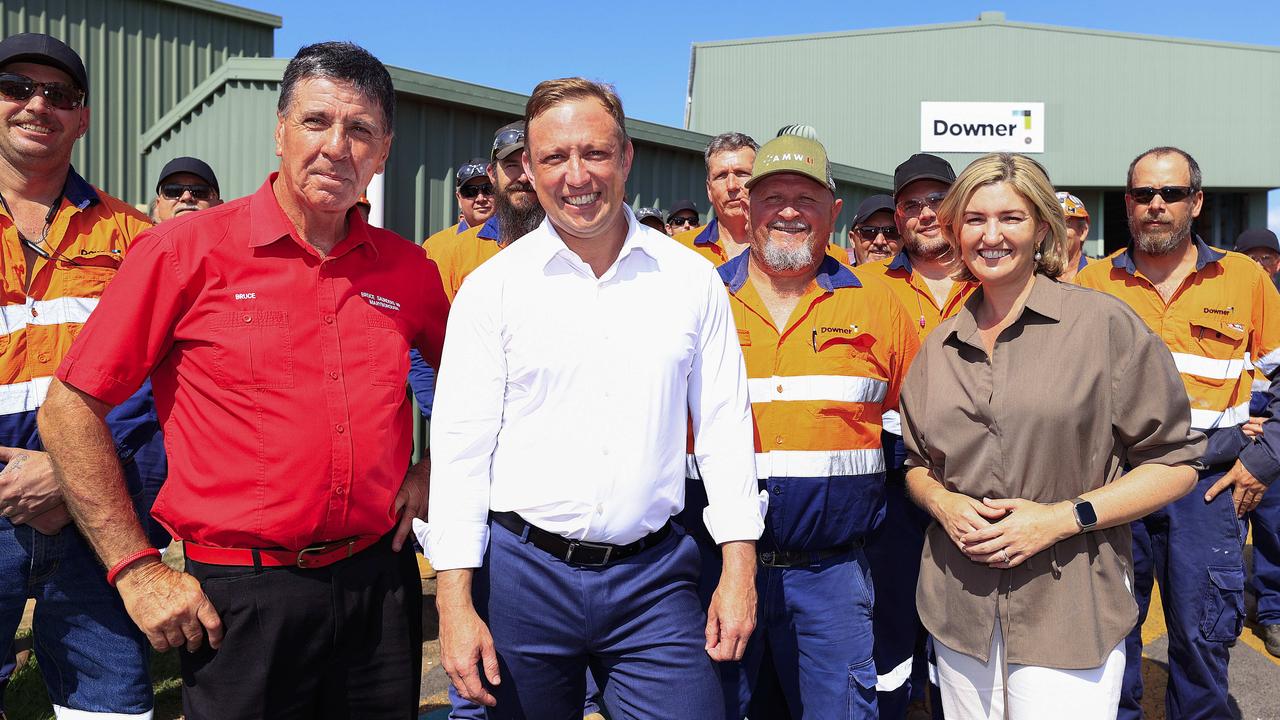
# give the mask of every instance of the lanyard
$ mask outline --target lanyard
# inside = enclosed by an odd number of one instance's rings
[[[42,247],[46,242],[53,221],[61,204],[62,195],[60,194],[52,204],[44,219],[44,224],[38,243],[33,242],[22,233],[21,229],[17,227],[16,220],[14,226],[21,241],[34,252],[47,260],[53,259],[50,253]],[[13,214],[4,197],[0,193],[0,205],[12,220]]]

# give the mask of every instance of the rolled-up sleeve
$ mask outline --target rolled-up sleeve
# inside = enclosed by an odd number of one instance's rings
[[[506,361],[501,339],[500,290],[473,282],[459,292],[450,315],[437,381],[431,435],[432,470],[426,552],[436,570],[481,567],[488,540],[488,517],[492,458],[501,424],[506,377]]]
[[[927,363],[926,351],[922,351],[914,358],[899,395],[900,427],[906,454],[905,463],[907,467],[920,467],[931,468],[932,464],[922,422],[927,392],[927,385],[924,368]]]
[[[753,448],[752,420],[745,367],[727,295],[722,282],[708,265],[705,286],[706,296],[698,343],[688,382],[688,398],[697,464],[706,490],[708,505],[703,514],[704,524],[716,543],[758,539],[763,531],[768,495],[758,489]]]
[[[1191,429],[1190,408],[1186,391],[1167,346],[1131,313],[1126,312],[1129,332],[1113,332],[1111,349],[1112,385],[1112,425],[1125,451],[1126,462],[1131,467],[1149,463],[1168,465],[1196,463],[1205,452],[1206,440],[1204,434]]]

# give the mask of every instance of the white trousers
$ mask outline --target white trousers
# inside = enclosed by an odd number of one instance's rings
[[[1125,665],[1123,641],[1114,648],[1102,666],[1083,670],[1072,670],[1013,664],[1007,665],[1009,714],[1005,714],[1005,697],[1001,667],[1005,652],[1000,623],[997,619],[987,664],[953,650],[934,639],[938,678],[946,720],[1059,720],[1112,720],[1116,718]]]

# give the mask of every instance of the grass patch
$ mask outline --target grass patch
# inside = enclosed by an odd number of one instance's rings
[[[29,718],[33,720],[54,720],[53,710],[37,662],[34,657],[14,674],[5,694],[5,711],[10,718]],[[164,653],[152,653],[150,667],[154,685],[155,699],[155,720],[175,720],[182,717],[181,690],[181,677],[177,652],[171,651]]]

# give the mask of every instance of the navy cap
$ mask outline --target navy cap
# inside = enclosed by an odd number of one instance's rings
[[[894,193],[895,200],[904,187],[917,180],[926,179],[936,180],[950,186],[955,182],[956,175],[950,163],[944,159],[935,155],[924,153],[919,153],[913,155],[897,167],[894,174]]]
[[[693,212],[695,216],[700,216],[696,206],[691,200],[681,200],[674,203],[667,211],[666,218],[668,222],[677,213],[683,211],[688,211]]]
[[[1242,252],[1251,249],[1256,249],[1260,248],[1267,249],[1280,253],[1280,242],[1273,231],[1263,228],[1250,228],[1241,233],[1235,242],[1235,251]]]
[[[88,104],[89,89],[86,70],[79,55],[63,42],[49,35],[41,33],[20,33],[8,37],[0,42],[0,67],[17,62],[28,62],[53,67],[66,73],[85,94],[84,104]]]
[[[173,158],[162,168],[156,186],[156,192],[159,193],[160,188],[166,179],[177,173],[189,173],[201,178],[220,194],[220,190],[216,176],[210,166],[203,161],[193,157],[184,157]]]
[[[859,206],[853,221],[854,226],[860,225],[867,221],[874,213],[881,211],[886,211],[893,215],[895,209],[895,205],[892,197],[886,194],[876,194],[865,199]]]
[[[470,180],[479,177],[483,177],[487,178],[487,168],[488,162],[483,158],[474,158],[458,167],[455,178],[456,186],[460,187]]]

